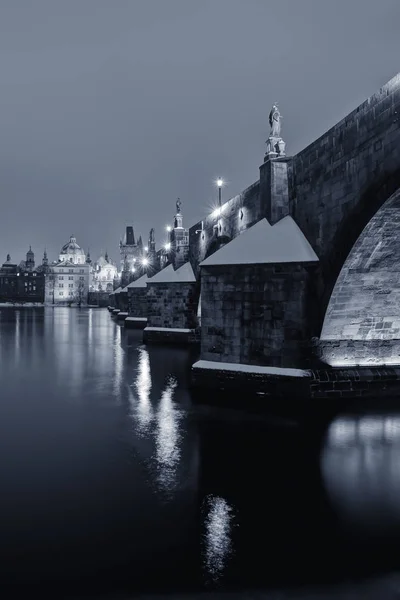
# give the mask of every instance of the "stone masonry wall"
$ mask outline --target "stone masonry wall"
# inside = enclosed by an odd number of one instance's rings
[[[147,318],[147,291],[146,286],[142,288],[128,288],[128,308],[129,316],[139,318]]]
[[[126,312],[128,312],[128,293],[126,292],[121,292],[117,295],[119,296],[118,307],[121,311]]]
[[[398,75],[339,123],[294,157],[289,167],[290,196],[290,213],[313,247],[321,262],[321,310],[318,321],[320,328],[333,285],[348,254],[361,232],[378,209],[400,185],[400,75]]]
[[[192,329],[197,327],[197,320],[196,316],[198,296],[197,287],[196,283],[147,283],[147,327],[154,327],[175,328],[186,329]]]
[[[199,263],[209,254],[218,249],[218,238],[228,241],[234,238],[242,231],[256,223],[265,216],[265,210],[261,205],[261,201],[259,191],[259,182],[257,181],[240,194],[223,203],[223,206],[220,217],[210,209],[210,213],[201,221],[192,226],[189,230],[189,258],[196,277],[199,276]],[[217,209],[217,201],[215,207]]]
[[[309,271],[301,265],[287,264],[283,265],[263,265],[213,266],[201,268],[201,317],[202,321],[201,342],[201,358],[207,360],[248,364],[290,367],[300,367],[307,364],[309,334],[307,312],[309,304]]]
[[[357,241],[343,267],[334,288],[327,310],[321,335],[322,340],[387,340],[400,339],[400,210],[400,189],[381,207],[366,227]]]

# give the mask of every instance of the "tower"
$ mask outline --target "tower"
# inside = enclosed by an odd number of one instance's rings
[[[31,271],[33,271],[35,266],[34,254],[30,245],[30,247],[26,255],[26,259],[25,266],[26,270]]]
[[[42,261],[42,266],[44,267],[48,267],[48,261],[47,252],[45,248],[44,253]]]
[[[172,231],[170,240],[171,244],[171,261],[173,264],[175,270],[187,262],[189,257],[189,231],[183,227],[183,217],[181,209],[182,204],[179,197],[176,202],[176,213],[174,219],[174,227]]]
[[[137,265],[142,253],[142,243],[140,237],[138,243],[135,243],[134,231],[132,226],[127,226],[123,240],[120,241],[120,260],[122,273],[121,274],[121,286],[124,287],[133,280],[135,279],[135,273],[137,277]],[[141,247],[139,244],[140,241]]]

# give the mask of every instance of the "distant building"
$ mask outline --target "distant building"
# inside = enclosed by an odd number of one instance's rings
[[[26,261],[21,261],[18,265],[11,263],[10,255],[7,255],[7,261],[0,267],[0,300],[8,302],[23,302],[42,303],[45,299],[45,277],[43,272],[39,269],[35,269],[34,253],[30,247],[26,255]]]
[[[8,254],[5,263],[3,263],[0,269],[0,301],[5,302],[16,301],[18,296],[18,277],[19,269],[17,264],[11,262],[10,254]]]
[[[86,256],[84,251],[77,243],[75,237],[71,236],[69,242],[62,247],[58,261],[53,262],[50,266],[50,271],[53,276],[50,287],[46,289],[47,295],[46,301],[51,301],[56,304],[86,304],[89,290],[89,282],[91,266],[87,261],[87,258],[90,262],[90,255]]]
[[[118,269],[116,265],[110,260],[107,251],[104,256],[101,256],[93,265],[91,282],[90,283],[90,291],[108,292],[112,292],[113,290],[114,279],[119,278]]]
[[[45,298],[45,280],[44,273],[37,269],[35,269],[35,263],[34,254],[30,246],[26,256],[26,260],[21,262],[19,266],[18,281],[18,300],[24,302],[44,303]]]

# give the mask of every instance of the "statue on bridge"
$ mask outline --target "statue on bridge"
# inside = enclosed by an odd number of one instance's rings
[[[176,204],[176,208],[177,214],[180,214],[181,212],[181,206],[182,204],[180,198],[177,198]]]
[[[271,128],[269,137],[266,142],[267,148],[264,159],[266,161],[271,159],[285,156],[285,143],[280,136],[281,130],[281,123],[282,117],[276,102],[272,108],[269,115],[269,123]]]
[[[269,117],[269,121],[271,129],[270,136],[270,137],[274,137],[278,138],[280,137],[281,127],[281,121],[282,117],[278,108],[277,104],[274,104],[270,112]]]

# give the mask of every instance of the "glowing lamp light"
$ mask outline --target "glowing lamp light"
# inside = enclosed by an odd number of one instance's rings
[[[147,254],[148,250],[148,247],[146,247],[148,246],[144,247],[144,250]]]
[[[131,270],[132,272],[133,274],[136,270],[135,266],[134,268],[133,266]]]
[[[135,263],[136,262],[136,258],[133,258],[132,262]]]
[[[143,258],[142,260],[142,264],[143,266],[147,266],[149,261],[148,260],[147,258]]]
[[[222,187],[224,182],[223,182],[222,178],[218,178],[217,181],[217,185],[220,189]]]
[[[168,225],[167,227],[166,225],[166,231],[169,232],[170,232],[172,228],[170,228],[172,227]]]
[[[171,244],[170,243],[166,243],[165,246],[165,250],[169,251],[171,247]]]
[[[217,207],[219,208],[216,208],[213,212],[211,216],[214,218],[216,218],[220,216],[222,211],[221,212],[221,207]]]

